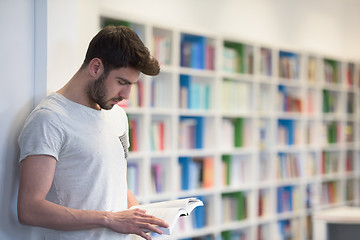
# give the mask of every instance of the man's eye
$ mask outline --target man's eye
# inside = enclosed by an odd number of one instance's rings
[[[121,85],[126,85],[128,83],[123,81],[119,81],[117,82]]]

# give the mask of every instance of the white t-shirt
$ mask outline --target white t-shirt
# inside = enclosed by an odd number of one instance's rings
[[[123,109],[116,105],[109,111],[103,110],[99,111],[71,101],[57,93],[52,93],[39,104],[28,117],[18,140],[20,148],[20,161],[31,155],[52,155],[57,161],[53,183],[47,196],[47,200],[66,207],[85,210],[120,211],[127,209],[127,189],[126,174],[127,164],[123,144],[129,145],[128,138],[128,124],[127,117]],[[127,235],[117,233],[105,228],[80,231],[60,231],[45,229],[45,240],[74,239],[99,240],[128,239]],[[125,140],[124,144],[120,140],[121,136]]]

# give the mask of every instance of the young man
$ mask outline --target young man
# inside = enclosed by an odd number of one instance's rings
[[[159,71],[159,64],[152,56],[134,31],[126,27],[108,26],[101,30],[90,42],[83,65],[64,87],[46,97],[29,116],[18,140],[20,148],[20,178],[18,200],[18,218],[21,223],[45,228],[45,239],[76,239],[97,240],[128,239],[129,234],[136,234],[146,239],[151,239],[147,231],[162,233],[156,226],[167,227],[167,223],[147,214],[142,210],[127,210],[138,203],[134,196],[127,188],[126,175],[127,164],[126,159],[128,144],[128,129],[126,113],[116,104],[129,97],[131,86],[137,82],[141,72],[148,75],[157,75]]]

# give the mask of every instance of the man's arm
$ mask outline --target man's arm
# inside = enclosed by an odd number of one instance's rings
[[[132,206],[139,205],[139,203],[133,193],[128,189],[127,194],[127,200],[128,208],[131,208]]]
[[[165,222],[152,216],[145,214],[145,212],[138,209],[116,212],[92,211],[73,209],[69,208],[47,201],[46,196],[50,189],[54,176],[56,164],[56,160],[52,156],[44,155],[36,155],[28,157],[21,162],[20,167],[20,178],[18,200],[18,218],[21,223],[29,225],[54,229],[59,230],[81,230],[94,228],[105,227],[117,232],[127,234],[136,234],[146,239],[152,239],[141,229],[145,229],[162,234],[154,225],[164,227],[168,227]]]

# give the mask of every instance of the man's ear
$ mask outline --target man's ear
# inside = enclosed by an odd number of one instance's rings
[[[90,62],[88,67],[89,73],[92,77],[96,78],[102,74],[104,69],[101,59],[97,58],[93,58]]]

